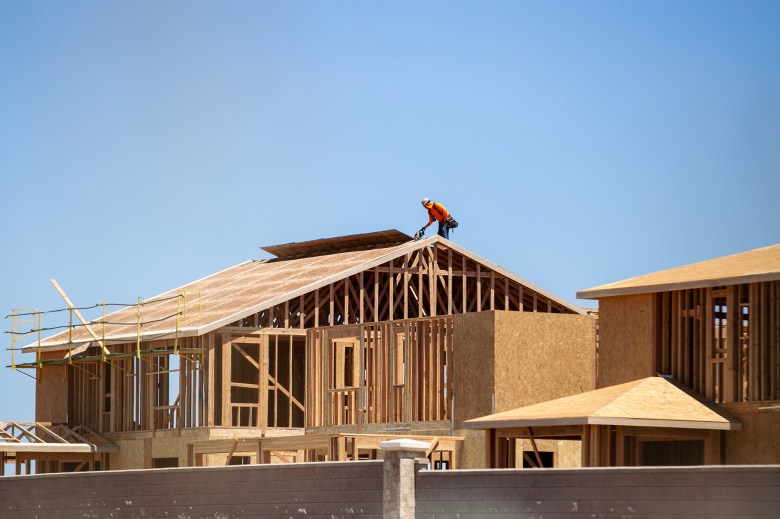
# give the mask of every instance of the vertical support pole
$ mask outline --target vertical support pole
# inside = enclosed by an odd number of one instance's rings
[[[335,311],[334,288],[334,284],[330,282],[329,291],[329,314],[330,312],[329,319],[329,326],[335,326]]]
[[[452,291],[453,287],[453,260],[452,249],[448,247],[447,274],[447,314],[450,315],[452,314],[454,309],[453,304],[453,295]]]
[[[365,292],[364,277],[364,273],[362,270],[359,275],[359,320],[362,325],[365,321],[365,311],[364,307],[365,301]]]
[[[489,307],[491,311],[495,310],[495,273],[492,269],[490,273],[489,304]]]
[[[389,291],[388,295],[389,307],[389,314],[388,320],[393,320],[395,312],[394,305],[395,279],[394,265],[393,264],[394,260],[391,259],[389,263]]]
[[[378,322],[380,321],[379,312],[379,274],[378,267],[374,267],[374,290],[373,321]]]
[[[174,341],[174,354],[178,354],[179,334],[180,326],[182,315],[182,295],[177,296],[177,304],[176,325]]]
[[[41,312],[37,312],[35,316],[37,323],[35,327],[37,330],[37,349],[36,353],[37,361],[37,380],[40,381],[42,374],[42,368],[41,345],[42,336],[41,325]]]
[[[357,409],[355,413],[355,421],[358,433],[361,433],[361,426],[367,422],[369,404],[366,393],[366,382],[365,378],[368,374],[368,366],[366,366],[366,357],[365,353],[366,343],[365,331],[360,329],[358,340],[354,347],[358,350],[353,352],[353,362],[354,366],[353,370],[357,379],[356,384],[354,380],[352,385],[357,385],[358,391],[355,405]]]
[[[342,324],[349,324],[350,310],[350,301],[349,296],[351,284],[350,281],[350,277],[343,280],[344,293],[343,308],[343,313]]]
[[[314,296],[314,328],[319,327],[319,323],[320,303],[319,296],[320,290],[316,288]]]
[[[437,315],[437,311],[438,301],[436,295],[438,283],[437,277],[438,271],[438,248],[434,247],[432,250],[426,248],[428,259],[428,270],[427,268],[428,278],[429,304],[429,316],[433,317]]]
[[[304,297],[302,294],[299,299],[298,322],[298,329],[305,329],[305,321],[306,317],[304,301]]]
[[[11,369],[16,370],[15,362],[16,338],[16,327],[17,315],[16,317],[17,310],[13,308],[11,315],[12,319],[11,330]],[[4,465],[4,461],[5,463],[4,453],[0,453],[1,454],[0,459],[1,457]],[[4,475],[4,473],[0,473],[0,475]],[[69,358],[70,360],[70,353]]]
[[[102,304],[103,317],[102,322],[102,334],[103,344],[105,344],[106,330],[106,304],[104,301]],[[106,354],[107,350],[103,349],[101,355],[102,362],[106,362]]]
[[[69,364],[72,364],[72,342],[73,320],[73,310],[69,308],[69,316],[68,339],[68,356]],[[13,362],[13,357],[12,358],[12,364]],[[13,351],[11,355],[13,356]]]
[[[425,454],[430,446],[428,443],[409,439],[401,439],[380,442],[379,447],[384,451],[383,492],[383,518],[388,519],[414,519],[416,506],[415,485],[415,479],[418,471],[428,466],[428,460],[424,458]]]
[[[583,468],[591,466],[590,462],[591,458],[591,451],[590,447],[591,437],[590,430],[591,432],[591,426],[587,424],[582,425],[581,442],[581,465]]]
[[[233,425],[232,420],[232,408],[231,361],[232,351],[233,347],[228,334],[222,334],[222,351],[220,352],[222,356],[222,377],[221,375],[222,388],[221,392],[222,396],[222,419],[221,423],[222,427],[229,427]]]
[[[403,319],[409,319],[408,311],[409,279],[410,274],[409,273],[409,260],[411,255],[412,254],[408,253],[404,256],[403,267]]]
[[[478,262],[476,265],[476,297],[477,303],[476,312],[482,312],[482,294],[481,271],[481,267]]]
[[[140,349],[141,341],[141,298],[139,295],[138,299],[137,310],[137,333],[136,354],[136,358],[140,359],[140,355],[141,347]]]
[[[214,332],[210,332],[207,339],[208,343],[207,349],[206,364],[207,387],[206,402],[207,411],[206,412],[206,425],[213,428],[215,420],[215,385],[216,375],[215,370],[216,356],[214,336]]]
[[[423,303],[424,296],[423,287],[423,264],[425,261],[425,255],[424,251],[419,251],[418,254],[417,289],[418,293],[417,292],[418,304],[417,317],[425,317],[423,312],[424,308]]]
[[[468,311],[467,298],[467,278],[466,271],[467,263],[465,255],[461,255],[461,262],[462,290],[461,313],[465,313]]]

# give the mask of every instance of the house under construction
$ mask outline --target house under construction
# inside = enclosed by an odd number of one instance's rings
[[[396,230],[265,247],[274,259],[249,261],[82,325],[74,308],[73,326],[53,336],[26,343],[23,351],[36,359],[12,364],[14,369],[31,370],[37,379],[35,423],[0,422],[0,451],[5,462],[17,462],[17,473],[29,472],[32,460],[38,473],[48,472],[306,461],[373,459],[378,455],[377,443],[400,434],[430,442],[429,457],[434,468],[485,467],[485,432],[462,429],[465,420],[596,388],[596,320],[572,304],[438,236],[418,241]],[[552,441],[542,446],[558,466],[579,465],[581,452],[572,442]],[[27,330],[21,324],[30,321],[40,330],[40,314],[14,314],[14,331]]]
[[[493,467],[512,467],[523,461],[521,452],[532,431],[536,438],[581,440],[583,466],[695,465],[728,464],[780,464],[780,244],[636,277],[579,292],[577,297],[599,299],[599,325],[598,390],[560,398],[472,419],[464,427],[488,431],[488,463]]]

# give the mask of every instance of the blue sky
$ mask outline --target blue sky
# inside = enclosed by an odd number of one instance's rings
[[[3,0],[0,4],[0,210],[5,231],[0,262],[0,313],[19,307],[53,309],[65,306],[48,280],[55,277],[77,305],[144,299],[249,259],[264,257],[258,246],[393,228],[412,233],[427,221],[418,201],[425,195],[446,205],[461,224],[451,238],[477,254],[570,301],[593,306],[595,302],[575,300],[577,290],[662,269],[778,243],[780,163],[780,3],[772,1],[585,1],[387,2],[205,1],[59,2]],[[34,385],[30,378],[5,369],[0,372],[0,419],[32,420]],[[2,365],[10,364],[10,336],[3,333]]]

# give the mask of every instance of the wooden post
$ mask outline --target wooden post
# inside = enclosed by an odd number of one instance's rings
[[[320,304],[319,297],[320,289],[316,289],[314,296],[314,306],[315,304],[314,313],[314,328],[319,327],[319,322]]]
[[[427,262],[428,285],[429,297],[429,316],[434,318],[437,314],[437,307],[438,303],[436,295],[437,279],[437,254],[438,248],[435,246],[433,250],[426,248],[428,257]]]
[[[233,425],[232,421],[231,376],[231,367],[232,345],[229,334],[222,334],[222,392],[222,427],[229,427]]]
[[[393,264],[393,260],[390,260],[389,265],[389,282],[388,286],[389,294],[388,293],[389,301],[389,315],[388,320],[394,320],[394,303],[395,281],[395,276]]]
[[[328,326],[335,326],[335,307],[334,288],[334,284],[330,282],[329,291],[329,319]]]
[[[403,267],[403,319],[408,319],[408,303],[409,281],[409,265],[410,253],[408,253],[404,256]]]
[[[373,309],[374,317],[373,322],[380,322],[379,309],[379,274],[378,267],[374,267],[374,305]]]
[[[476,265],[476,301],[477,303],[476,312],[482,312],[482,295],[481,284],[482,286],[481,279],[481,266],[478,262]]]
[[[452,249],[448,247],[447,280],[447,314],[450,315],[454,312],[453,303],[453,296],[452,292],[453,288],[452,284],[453,282],[453,270],[452,266],[453,258]]]
[[[365,297],[364,274],[362,270],[359,275],[359,319],[361,324],[365,322],[365,312],[364,307]]]
[[[264,435],[268,425],[268,397],[269,375],[269,359],[270,337],[268,334],[261,336],[259,347],[259,378],[258,382],[259,386],[259,408],[258,425]]]
[[[489,291],[490,296],[489,307],[491,311],[495,310],[495,273],[491,269],[490,274],[490,293]]]

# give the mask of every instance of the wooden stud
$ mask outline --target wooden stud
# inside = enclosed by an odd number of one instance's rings
[[[477,305],[476,312],[482,312],[482,289],[481,270],[481,266],[478,262],[476,265],[476,299]]]
[[[409,319],[409,277],[410,279],[409,265],[410,253],[408,253],[404,255],[403,264],[403,319]]]
[[[361,324],[365,322],[365,294],[364,273],[362,270],[359,275],[359,320]]]
[[[490,293],[489,307],[491,311],[495,310],[495,274],[491,269],[490,274],[490,290],[489,295]]]

